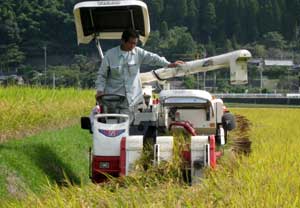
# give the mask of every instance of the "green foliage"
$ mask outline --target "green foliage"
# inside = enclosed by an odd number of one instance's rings
[[[61,87],[66,87],[71,86],[80,87],[79,71],[75,69],[75,70],[65,66],[51,66],[53,67],[49,67],[49,70],[47,74],[47,83],[49,83],[51,79],[51,78],[55,79],[56,86]]]
[[[206,34],[208,40],[211,36],[213,31],[215,30],[216,26],[216,16],[215,7],[213,3],[212,2],[208,2],[205,6],[202,11],[203,13],[200,17],[202,22],[204,23],[206,23],[200,26],[200,30],[203,31],[203,32],[204,38]]]
[[[186,18],[186,24],[191,32],[193,35],[194,33],[194,37],[196,40],[199,38],[195,37],[195,34],[197,34],[197,28],[198,30],[197,24],[195,24],[197,21],[199,11],[196,4],[195,0],[190,0],[188,1],[187,2],[188,12]]]
[[[197,49],[197,45],[190,33],[188,32],[186,27],[175,27],[164,32],[168,33],[163,35],[169,37],[167,38],[161,38],[161,34],[157,31],[153,32],[150,36],[149,40],[146,46],[146,49],[151,50],[158,51],[168,57],[172,57],[172,59],[176,59],[181,57],[190,56],[194,57],[196,53]]]
[[[286,42],[281,34],[277,32],[269,32],[263,35],[263,39],[262,41],[267,48],[278,48],[282,49],[286,46]]]
[[[173,41],[170,41],[168,50],[172,50],[169,52],[177,54],[183,53],[181,54],[187,53],[187,54],[191,53],[195,53],[196,49],[196,43],[191,35],[187,30],[187,28],[183,27],[174,27],[169,33],[170,37],[174,37]]]
[[[12,67],[14,67],[19,64],[24,60],[24,55],[20,50],[19,44],[21,40],[20,33],[20,31],[17,20],[16,15],[13,10],[13,8],[14,4],[8,2],[4,3],[0,6],[0,37],[1,35],[0,42],[0,69],[8,69]]]
[[[161,36],[164,40],[165,39],[169,38],[169,36],[168,25],[166,21],[163,21],[161,24],[160,30]]]
[[[184,79],[183,83],[185,87],[185,88],[190,89],[196,89],[197,85],[197,81],[194,75],[187,75],[189,76],[185,76]]]
[[[263,72],[264,75],[268,76],[268,78],[273,79],[275,79],[281,76],[287,75],[288,71],[288,68],[286,67],[273,66],[271,67],[265,68],[265,70]]]
[[[160,54],[161,52],[161,48],[160,50],[161,44],[157,44],[161,42],[160,33],[159,31],[152,31],[150,35],[148,40],[144,48],[147,50],[151,51],[155,51]]]
[[[262,57],[262,58],[266,57],[266,49],[264,45],[256,44],[254,47],[253,53],[254,53],[253,55],[257,57]]]
[[[44,132],[34,136],[27,137],[22,140],[11,140],[5,143],[0,143],[0,193],[1,207],[3,206],[3,202],[8,199],[25,199],[31,193],[39,194],[44,192],[45,188],[50,185],[62,187],[67,187],[73,185],[87,184],[89,182],[88,163],[88,149],[91,144],[89,132],[81,130],[79,126],[77,125],[61,130]]]
[[[228,81],[226,81],[222,80],[222,81],[217,82],[218,91],[224,93],[229,93],[231,91],[231,87]]]
[[[210,38],[209,41],[205,48],[206,48],[206,56],[211,56],[216,55],[216,49],[215,45],[211,40]]]
[[[228,51],[232,51],[233,49],[233,45],[231,41],[232,40],[227,39],[225,43],[225,50]]]
[[[146,48],[163,56],[172,61],[178,59],[190,60],[194,58],[196,53],[201,53],[200,57],[214,55],[236,49],[245,48],[249,46],[254,56],[268,58],[286,58],[295,57],[296,61],[300,50],[300,4],[299,0],[228,0],[224,1],[206,0],[145,0],[150,12],[151,36]],[[49,65],[62,65],[60,68],[70,80],[60,84],[64,86],[70,84],[83,87],[93,87],[94,83],[93,79],[98,67],[89,67],[90,63],[84,63],[89,70],[82,70],[66,61],[64,57],[75,57],[79,53],[87,57],[97,53],[93,46],[77,48],[73,12],[73,6],[81,0],[60,1],[56,0],[22,0],[17,3],[11,0],[0,2],[0,73],[13,73],[22,68],[34,68],[32,72],[24,72],[25,80],[29,79],[30,73],[34,78],[28,83],[45,84],[37,77],[43,70],[43,47],[47,45],[47,50]],[[59,57],[59,63],[52,64],[54,55]],[[80,80],[80,85],[71,73],[72,69]],[[52,74],[48,74],[46,83],[51,84]],[[200,42],[205,47],[199,51]],[[108,44],[105,49],[113,45]]]
[[[0,50],[1,51],[0,56],[0,69],[2,69],[4,71],[10,71],[10,69],[14,69],[20,64],[21,64],[25,57],[24,58],[24,53],[22,52],[17,44],[13,43],[9,44],[0,46],[1,47]]]
[[[279,83],[278,81],[277,88],[280,90],[284,92],[289,92],[291,91],[298,92],[299,88],[299,77],[297,76],[290,75],[288,76],[280,76]]]

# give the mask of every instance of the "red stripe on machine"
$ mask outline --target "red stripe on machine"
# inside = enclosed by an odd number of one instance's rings
[[[120,145],[120,176],[125,176],[126,174],[126,137],[122,137]]]

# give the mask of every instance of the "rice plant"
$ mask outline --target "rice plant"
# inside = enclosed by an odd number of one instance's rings
[[[9,207],[29,207],[33,206],[40,207],[300,207],[300,181],[299,176],[300,164],[299,160],[300,156],[300,131],[298,122],[300,115],[300,109],[289,109],[273,108],[265,109],[253,108],[249,109],[243,108],[234,108],[233,113],[247,118],[251,124],[246,136],[243,132],[232,134],[233,137],[247,137],[252,141],[251,152],[247,150],[245,155],[236,155],[237,150],[241,150],[238,143],[231,142],[232,146],[224,150],[225,155],[220,161],[216,170],[206,170],[205,176],[198,185],[189,186],[180,179],[180,171],[182,163],[175,156],[173,163],[163,164],[157,168],[148,167],[145,171],[144,167],[137,167],[138,171],[129,177],[114,179],[107,183],[96,185],[91,183],[63,186],[50,184],[45,186],[42,193],[36,193],[28,192],[25,198],[18,201],[9,199],[2,202],[0,206]],[[184,146],[178,143],[175,150],[180,152]],[[4,101],[0,105],[9,109]],[[91,92],[86,92],[90,97]],[[27,101],[23,98],[28,103],[36,101]]]
[[[94,103],[94,95],[92,90],[64,89],[57,89],[53,90],[51,89],[28,87],[8,87],[6,88],[0,87],[0,142],[10,138],[19,138],[52,128],[62,128],[79,121],[79,117],[84,114],[88,114]]]

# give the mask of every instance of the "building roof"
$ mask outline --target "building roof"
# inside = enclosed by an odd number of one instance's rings
[[[264,65],[267,66],[292,66],[294,65],[293,60],[271,60],[265,59],[264,61]]]

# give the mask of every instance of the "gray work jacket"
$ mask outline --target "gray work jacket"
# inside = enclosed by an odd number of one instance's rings
[[[171,63],[164,58],[165,57],[161,57],[156,54],[147,51],[141,48],[136,47],[131,51],[127,52],[120,49],[120,45],[107,51],[105,55],[98,73],[96,84],[97,90],[105,93],[106,94],[114,94],[126,96],[129,106],[132,106],[142,101],[142,89],[140,77],[140,68],[141,64],[146,64],[155,66],[164,67]]]

